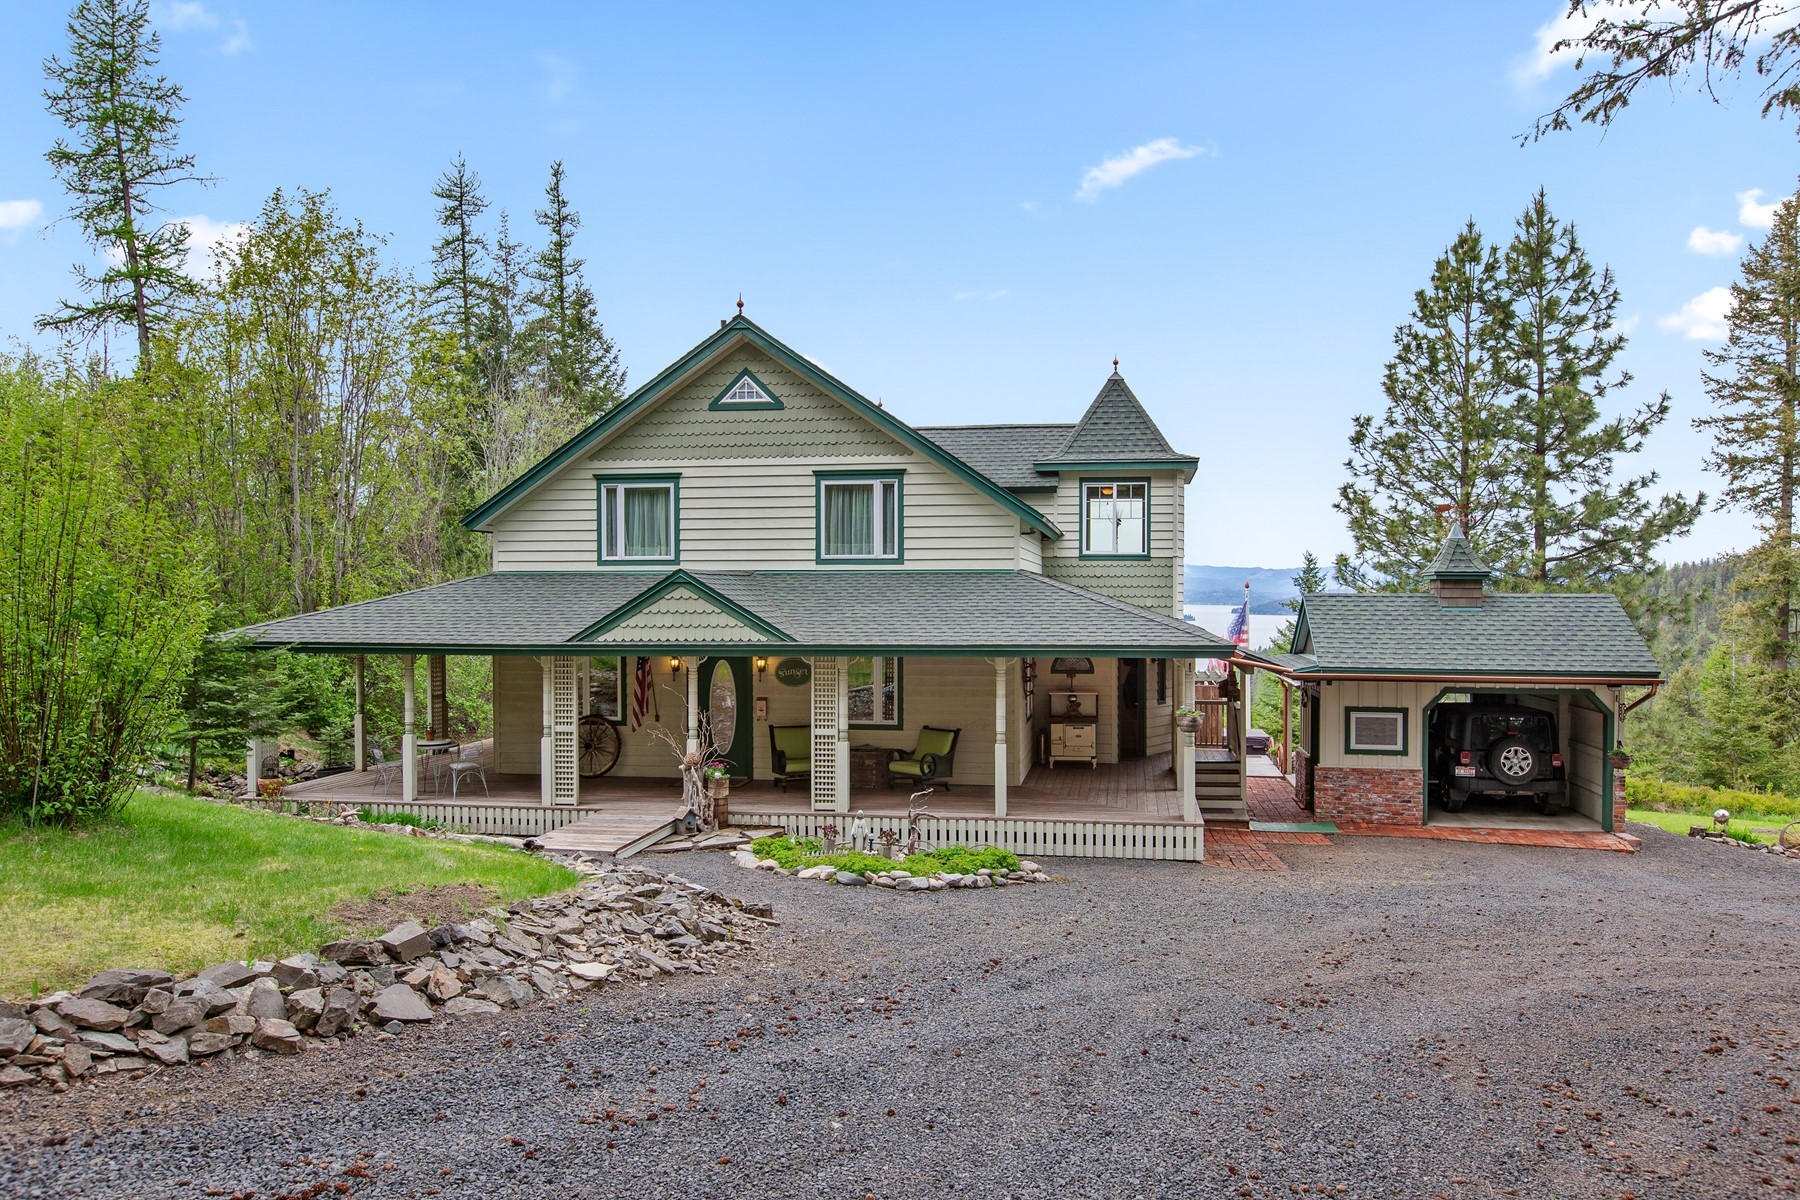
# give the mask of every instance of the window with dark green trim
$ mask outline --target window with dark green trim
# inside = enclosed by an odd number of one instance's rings
[[[820,473],[817,477],[817,557],[820,562],[899,561],[903,558],[903,476],[898,473]]]
[[[903,723],[901,688],[901,660],[893,657],[848,657],[846,665],[847,702],[848,720],[852,727],[896,728]]]
[[[597,476],[598,502],[598,559],[604,563],[673,563],[678,561],[679,481],[675,476]]]
[[[1144,557],[1149,555],[1149,483],[1143,480],[1082,480],[1081,485],[1081,554],[1093,556]]]
[[[1407,725],[1408,711],[1403,708],[1345,708],[1345,754],[1402,755],[1407,754]]]

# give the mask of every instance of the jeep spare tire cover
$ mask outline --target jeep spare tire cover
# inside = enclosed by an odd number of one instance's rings
[[[1526,782],[1534,778],[1538,770],[1538,754],[1524,738],[1515,735],[1504,738],[1494,744],[1488,751],[1488,765],[1491,773],[1499,780],[1510,783]]]

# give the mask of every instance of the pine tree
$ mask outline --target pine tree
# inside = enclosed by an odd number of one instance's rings
[[[72,198],[71,213],[89,243],[112,260],[99,274],[75,267],[86,302],[59,301],[58,310],[37,320],[37,327],[89,336],[122,325],[135,328],[140,363],[148,361],[153,329],[167,318],[175,302],[194,293],[196,285],[180,271],[186,254],[187,228],[179,223],[153,224],[151,217],[162,210],[153,198],[157,190],[185,182],[210,182],[194,173],[194,157],[178,150],[179,110],[185,98],[182,89],[157,72],[161,37],[150,27],[147,0],[80,0],[68,19],[69,57],[53,56],[44,63],[47,109],[69,129],[75,142],[60,138],[45,156]]]
[[[1690,529],[1702,508],[1678,494],[1651,498],[1655,472],[1618,480],[1612,478],[1618,455],[1636,453],[1670,412],[1667,394],[1631,413],[1601,422],[1598,403],[1632,378],[1612,366],[1627,342],[1614,328],[1620,297],[1609,267],[1596,270],[1578,240],[1574,225],[1556,220],[1541,188],[1516,223],[1516,233],[1504,256],[1501,289],[1511,311],[1504,350],[1519,388],[1512,406],[1510,433],[1519,485],[1514,492],[1522,559],[1498,564],[1503,573],[1538,588],[1603,586],[1650,569],[1655,546]]]
[[[485,271],[489,248],[476,224],[490,203],[480,193],[481,182],[460,153],[454,162],[439,178],[431,194],[441,202],[436,217],[445,234],[434,246],[432,274],[428,292],[428,305],[438,323],[459,339],[461,352],[472,357],[478,352],[478,335],[493,283]]]
[[[571,243],[582,222],[565,195],[565,172],[561,160],[552,163],[550,180],[545,190],[546,206],[533,214],[546,233],[548,242],[532,261],[528,275],[534,285],[528,297],[538,315],[533,324],[534,341],[541,359],[547,389],[552,399],[595,417],[610,409],[622,395],[625,379],[617,349],[606,335],[598,317],[595,299],[583,276],[586,261],[574,255]]]
[[[1436,553],[1445,532],[1438,505],[1453,505],[1473,543],[1491,557],[1505,558],[1517,533],[1509,526],[1507,405],[1515,384],[1505,353],[1510,318],[1501,289],[1501,259],[1470,220],[1434,266],[1429,286],[1417,292],[1411,320],[1395,332],[1396,354],[1386,368],[1382,387],[1388,404],[1381,418],[1359,414],[1352,422],[1350,480],[1341,486],[1335,508],[1347,517],[1357,558],[1340,555],[1334,567],[1339,581],[1353,588],[1408,588]]]
[[[1756,660],[1775,669],[1778,679],[1789,679],[1796,655],[1795,609],[1800,593],[1800,546],[1796,545],[1795,496],[1800,487],[1800,200],[1790,198],[1778,207],[1767,239],[1746,251],[1728,314],[1729,338],[1724,348],[1707,352],[1706,391],[1719,411],[1694,423],[1714,436],[1709,466],[1726,480],[1720,503],[1752,514],[1763,538],[1746,556],[1739,584],[1750,601],[1734,615],[1743,622],[1748,648]]]

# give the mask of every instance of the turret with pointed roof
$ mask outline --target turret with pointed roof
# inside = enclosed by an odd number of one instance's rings
[[[1175,469],[1193,469],[1198,460],[1174,451],[1117,370],[1116,366],[1060,450],[1037,464],[1039,470],[1105,464],[1155,465]]]

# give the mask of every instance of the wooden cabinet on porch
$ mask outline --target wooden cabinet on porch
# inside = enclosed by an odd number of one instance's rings
[[[1097,767],[1098,692],[1050,692],[1049,697],[1049,765],[1053,768],[1060,762],[1084,762],[1092,769]]]

